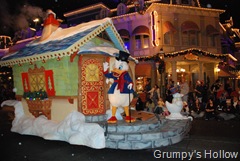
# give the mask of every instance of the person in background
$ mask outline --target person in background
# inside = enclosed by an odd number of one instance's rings
[[[183,108],[181,112],[182,115],[187,116],[190,114],[188,104],[187,102],[183,101]]]
[[[158,103],[160,96],[160,90],[157,84],[155,84],[155,85],[148,93],[152,94],[150,96],[150,97],[152,100],[155,106],[155,108],[158,104]]]
[[[183,94],[182,100],[186,102],[188,102],[188,100],[189,86],[187,82],[186,82],[184,78],[182,78],[180,85],[180,94]]]
[[[211,89],[211,92],[213,96],[214,102],[217,98],[217,93],[220,88],[222,85],[220,82],[220,79],[217,79],[212,85],[210,89]]]
[[[162,98],[160,98],[158,102],[158,105],[155,107],[154,112],[156,114],[162,114],[164,112],[164,108],[166,108],[165,105],[165,103],[164,103]]]
[[[201,103],[202,103],[203,93],[204,91],[202,90],[204,90],[201,82],[198,80],[196,83],[196,85],[195,90],[194,88],[196,99],[197,97],[200,102]]]
[[[167,84],[166,91],[166,101],[167,101],[171,103],[173,98],[171,90],[170,89],[174,86],[172,86],[169,84]]]
[[[227,107],[227,103],[228,93],[224,88],[225,87],[221,86],[217,93],[217,98],[215,102],[216,102],[215,105],[218,106],[218,110],[220,110],[226,107]]]
[[[139,111],[143,111],[144,109],[144,105],[140,97],[137,98],[136,106],[136,110]]]
[[[191,112],[191,115],[195,118],[203,118],[205,114],[205,111],[203,107],[204,107],[201,102],[200,102],[198,98],[196,98],[194,103],[193,104]]]
[[[201,81],[202,87],[203,85],[203,89],[202,96],[203,94],[202,101],[202,107],[205,107],[208,100],[210,94],[209,93],[209,84],[208,80],[205,84],[204,81]]]
[[[229,96],[230,96],[230,95],[233,90],[230,84],[230,82],[231,81],[227,80],[224,85],[224,90],[227,91]]]
[[[213,98],[209,98],[209,99],[206,105],[205,110],[205,120],[214,119],[216,119],[216,106],[215,106]]]
[[[225,120],[229,120],[233,119],[238,115],[236,115],[239,110],[240,103],[237,97],[233,97],[232,102],[231,100],[231,104],[230,106],[226,106],[226,107],[222,109],[223,110],[219,112],[218,117],[223,119]]]
[[[145,84],[144,91],[146,96],[146,100],[150,98],[150,94],[147,92],[151,90],[151,82],[148,78],[146,81],[146,86]]]
[[[238,87],[237,89],[233,90],[230,95],[231,99],[235,97],[237,97],[239,101],[239,91],[238,93],[239,89]]]
[[[154,104],[152,100],[150,99],[149,98],[146,102],[146,111],[150,112],[154,112],[155,105]]]

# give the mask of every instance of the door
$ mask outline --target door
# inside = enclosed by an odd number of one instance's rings
[[[85,115],[95,115],[104,114],[105,112],[105,106],[104,97],[105,99],[104,92],[104,84],[103,65],[104,57],[96,56],[91,56],[93,55],[89,56],[81,56],[80,70],[80,88],[79,92],[80,100],[79,98],[80,111]]]

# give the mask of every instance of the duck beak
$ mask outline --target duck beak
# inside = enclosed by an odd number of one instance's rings
[[[113,76],[118,77],[125,71],[115,68],[112,70]]]

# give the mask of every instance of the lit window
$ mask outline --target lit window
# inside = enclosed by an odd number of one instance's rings
[[[143,35],[144,44],[143,48],[148,48],[149,46],[149,36],[147,35]]]
[[[136,47],[135,45],[136,49],[146,48],[149,48],[149,36],[147,35],[136,35],[135,37],[135,41]]]

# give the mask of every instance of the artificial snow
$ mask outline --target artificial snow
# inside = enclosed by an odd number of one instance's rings
[[[36,118],[34,117],[26,116],[24,113],[23,107],[21,102],[16,100],[7,100],[2,103],[1,106],[2,107],[5,105],[9,106],[13,106],[15,109],[15,117],[12,123],[11,131],[21,134],[32,135],[38,136],[43,138],[47,140],[57,140],[69,142],[71,144],[80,145],[84,145],[93,148],[98,149],[105,148],[105,141],[104,130],[99,124],[95,123],[85,123],[85,117],[82,113],[75,111],[71,112],[64,120],[58,123],[48,119],[42,115]]]

